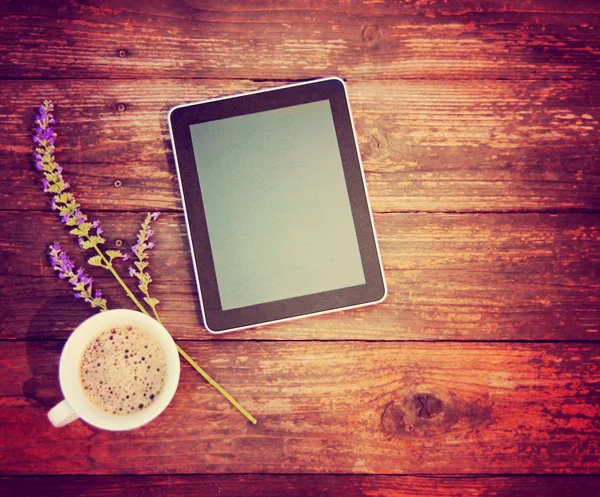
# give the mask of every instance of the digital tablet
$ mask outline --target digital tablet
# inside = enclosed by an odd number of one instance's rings
[[[169,122],[185,215],[205,326],[211,333],[219,333],[382,302],[387,292],[345,85],[338,77],[317,80],[177,106],[169,112]]]

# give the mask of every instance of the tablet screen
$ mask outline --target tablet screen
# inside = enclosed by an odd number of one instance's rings
[[[196,124],[189,126],[222,309],[227,310],[365,284],[365,277],[329,99]]]

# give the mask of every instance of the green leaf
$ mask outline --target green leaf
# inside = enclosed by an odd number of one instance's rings
[[[79,225],[79,229],[81,232],[81,236],[86,236],[88,235],[90,230],[92,227],[92,223],[86,222],[83,223]]]
[[[74,229],[70,230],[70,234],[72,234],[78,236],[84,236],[84,234],[78,227],[76,228],[72,228]],[[68,221],[67,224],[69,224]]]
[[[90,303],[92,308],[100,307],[102,312],[107,310],[107,301],[106,299],[98,298],[93,298],[95,299],[91,299]]]
[[[68,206],[60,206],[59,209],[59,214],[61,217],[63,216],[72,214],[72,211],[70,207]]]
[[[46,179],[50,182],[53,183],[57,182],[60,179],[57,173],[51,172],[49,172],[45,174]]]
[[[67,193],[59,193],[61,194],[55,196],[54,198],[56,202],[61,203],[65,203],[65,204],[73,200],[74,200],[73,196],[71,193],[65,192]]]
[[[97,247],[97,245],[105,242],[105,239],[99,236],[93,235],[95,236],[88,237],[88,240],[83,241],[81,245],[84,250],[91,248]]]
[[[120,250],[107,250],[106,253],[106,255],[108,255],[111,261],[115,258],[119,258],[124,256]]]
[[[48,192],[55,193],[60,193],[65,189],[64,184],[64,182],[58,182],[53,184],[49,185],[48,189]]]
[[[134,262],[134,263],[137,268],[141,273],[145,267],[143,262],[137,261]]]
[[[144,301],[152,308],[153,308],[160,302],[158,299],[150,297],[144,297]]]
[[[92,266],[95,266],[106,267],[103,262],[101,256],[97,255],[90,258],[89,258],[87,262]]]

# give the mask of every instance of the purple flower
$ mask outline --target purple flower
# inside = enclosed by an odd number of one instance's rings
[[[151,306],[154,312],[156,312],[155,307],[159,300],[150,297],[148,287],[152,280],[149,273],[145,271],[149,264],[148,255],[148,251],[152,249],[156,246],[154,242],[148,241],[154,234],[150,226],[152,221],[158,219],[160,214],[157,212],[147,214],[140,227],[135,245],[131,246],[131,251],[137,259],[136,265],[139,267],[137,272],[131,266],[129,269],[129,275],[138,279],[138,287],[147,298],[146,302]]]
[[[100,226],[96,228],[96,235],[101,235],[104,231]]]
[[[93,221],[92,223],[92,227],[94,228],[98,228],[99,226],[99,221],[95,220],[97,221]]]
[[[41,135],[40,133],[40,138],[43,140],[48,140],[51,138],[56,136],[56,135],[51,127],[49,127],[42,131]]]
[[[50,204],[53,210],[57,210],[62,214],[60,218],[62,223],[71,226],[80,226],[88,222],[88,218],[81,211],[72,193],[66,191],[72,185],[62,177],[63,169],[56,161],[54,142],[56,134],[53,128],[55,121],[52,114],[54,107],[50,101],[46,100],[39,107],[35,122],[36,126],[33,140],[38,146],[34,155],[35,167],[43,174],[42,183],[44,191],[53,193],[53,198]],[[77,240],[81,247],[86,240],[87,248],[96,247],[105,241],[101,236],[102,230],[96,221],[93,226],[97,229],[96,237],[92,238],[89,233],[89,229],[85,229],[79,232],[85,234]]]
[[[76,273],[78,278],[80,282],[86,284],[84,285],[88,285],[92,283],[92,278],[87,275],[81,267]]]
[[[75,266],[68,256],[61,248],[59,243],[50,244],[48,253],[51,264],[54,270],[58,272],[58,278],[69,281],[73,288],[75,298],[82,298],[94,307],[100,307],[106,311],[106,300],[102,299],[102,291],[96,290],[94,294],[92,289],[93,279],[86,274],[83,268],[75,270]],[[98,299],[99,301],[92,302],[92,294],[94,299]]]
[[[84,240],[83,238],[79,237],[78,239],[78,243],[81,248],[83,248]]]
[[[130,258],[129,254],[125,253],[122,257],[123,262],[124,261],[128,261]]]

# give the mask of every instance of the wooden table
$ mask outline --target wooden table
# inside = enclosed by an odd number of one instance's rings
[[[65,1],[23,2],[3,1],[0,22],[0,358],[0,494],[8,496],[71,495],[333,496],[600,495],[600,348],[599,344],[600,206],[600,6],[596,0],[565,2],[557,0],[357,1]],[[347,80],[390,291],[386,302],[378,306],[215,337],[203,331],[165,116],[172,105],[326,75],[339,75]],[[50,427],[45,414],[61,397],[56,372],[60,351],[71,330],[93,312],[85,303],[73,299],[67,284],[56,279],[46,260],[46,245],[60,240],[80,264],[85,258],[49,206],[32,161],[31,135],[36,106],[47,97],[56,103],[57,157],[84,211],[104,225],[108,248],[131,245],[145,212],[159,210],[151,270],[163,320],[180,345],[259,419],[252,426],[185,363],[175,401],[157,421],[131,433],[107,433],[77,422],[61,429]],[[119,287],[100,269],[91,272],[113,307],[132,307]]]

